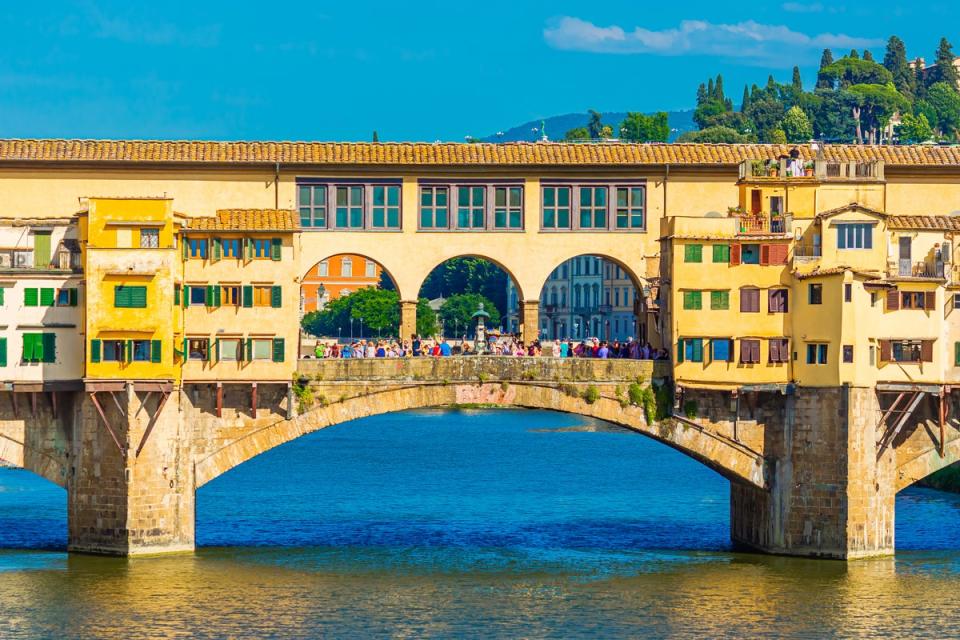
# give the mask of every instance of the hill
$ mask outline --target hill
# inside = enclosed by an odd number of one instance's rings
[[[548,136],[552,140],[561,140],[566,132],[571,129],[587,125],[589,118],[588,113],[573,113],[548,117],[544,119],[545,126]],[[481,139],[485,142],[501,142],[532,141],[540,137],[539,131],[535,134],[531,129],[541,127],[541,120],[534,120],[503,130],[503,135],[492,134]],[[681,133],[698,128],[693,121],[693,110],[668,111],[668,122],[671,129],[670,141],[674,140]],[[625,112],[602,113],[602,122],[615,128],[626,116]]]

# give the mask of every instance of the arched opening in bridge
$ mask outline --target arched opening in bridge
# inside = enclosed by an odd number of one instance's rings
[[[5,461],[0,460],[0,549],[65,549],[67,541],[67,493],[63,488],[40,476],[21,468],[8,465]]]
[[[489,335],[519,333],[519,322],[517,314],[507,312],[511,307],[515,309],[522,297],[515,279],[503,265],[481,256],[461,256],[448,259],[435,267],[427,276],[421,285],[419,294],[420,300],[426,300],[434,316],[435,334],[449,338],[475,340],[477,319],[474,315],[481,310],[487,315],[484,320],[485,328]]]
[[[539,299],[539,333],[542,340],[589,340],[628,342],[634,340],[642,344],[649,342],[657,344],[656,318],[651,308],[654,293],[649,282],[641,280],[628,266],[601,255],[583,254],[569,259],[556,266],[549,274],[541,289]]]
[[[303,277],[301,283],[301,313],[304,332],[313,338],[336,339],[341,342],[359,339],[398,336],[400,320],[399,298],[394,281],[387,269],[377,261],[362,255],[352,254],[335,254],[313,265]]]

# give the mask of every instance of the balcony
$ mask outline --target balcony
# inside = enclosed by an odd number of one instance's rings
[[[35,264],[35,251],[31,248],[0,248],[0,271],[40,272],[45,271],[79,272],[81,268],[80,254],[74,251],[60,250],[55,253],[51,261],[46,264]]]
[[[795,244],[793,250],[794,262],[814,262],[818,260],[822,257],[822,247],[818,244]]]
[[[745,160],[739,166],[739,181],[757,182],[776,181],[807,181],[811,182],[830,181],[884,181],[884,161],[856,162],[836,162],[821,160],[799,160],[795,162],[789,159]]]
[[[735,213],[734,216],[737,220],[737,234],[741,235],[762,234],[766,235],[787,233],[787,225],[786,220],[782,215],[776,216],[764,214],[747,214]]]
[[[908,278],[945,280],[948,274],[948,270],[952,271],[951,266],[946,265],[942,262],[924,262],[926,261],[915,262],[908,260],[900,260],[893,264],[888,266],[888,278]]]

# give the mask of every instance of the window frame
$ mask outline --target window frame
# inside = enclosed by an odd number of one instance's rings
[[[873,230],[874,224],[869,222],[837,222],[833,225],[837,230],[837,250],[873,250]],[[856,227],[864,232],[861,237],[857,238]],[[863,246],[850,246],[849,241],[854,240],[854,245],[861,244]]]
[[[306,177],[296,179],[296,208],[301,221],[301,231],[361,232],[401,232],[404,224],[404,195],[403,180],[394,178],[378,179],[347,179]],[[342,226],[337,223],[337,195],[340,188],[347,188],[346,225]],[[360,188],[360,226],[351,226],[350,209],[358,206],[350,204],[352,188]],[[397,199],[397,226],[388,225],[390,205],[390,193],[391,189],[396,189]],[[374,209],[383,208],[384,226],[374,226]],[[375,205],[376,189],[384,189],[384,205]],[[322,204],[314,198],[318,187],[324,187]],[[300,198],[309,187],[310,203],[303,203]],[[302,225],[303,217],[309,210],[311,226]],[[324,219],[321,224],[317,224],[317,210],[323,211]]]
[[[498,180],[446,180],[424,179],[418,181],[417,218],[417,232],[438,232],[471,233],[481,232],[518,233],[526,230],[526,184],[522,181],[510,179]],[[468,215],[472,224],[474,213],[482,212],[482,225],[460,226],[459,222],[461,189],[468,189],[468,204],[463,208],[468,209]],[[437,193],[446,190],[446,225],[436,225]],[[511,210],[519,210],[520,217],[519,226],[509,226],[509,215]],[[423,215],[425,206],[432,210],[434,226],[425,226]],[[507,226],[496,226],[497,209],[505,209]],[[510,192],[514,189],[519,190],[520,201],[519,206],[509,205]],[[499,190],[504,190],[507,204],[502,207],[497,205],[497,194]],[[472,202],[475,189],[481,189],[483,203],[479,205]],[[432,201],[430,205],[424,205],[424,192],[432,192]]]
[[[605,232],[626,233],[646,233],[648,224],[648,181],[635,179],[594,181],[588,180],[562,180],[549,179],[541,180],[540,191],[541,200],[539,216],[540,227],[538,231],[549,233],[568,232],[601,233]],[[563,227],[556,226],[550,227],[544,226],[545,206],[544,189],[570,188],[569,210],[570,222],[569,226]],[[643,227],[617,227],[618,214],[617,197],[618,189],[630,189],[639,188],[643,190],[641,210],[643,218]],[[606,224],[600,227],[594,226],[585,227],[581,225],[581,188],[606,188],[606,205],[605,210]],[[628,209],[637,208],[632,204]],[[556,205],[555,209],[562,208]]]
[[[139,248],[155,249],[159,248],[160,229],[156,228],[141,228],[139,234]],[[144,238],[148,238],[146,237],[154,238],[156,243],[144,245]]]
[[[823,283],[808,283],[808,305],[823,305]]]

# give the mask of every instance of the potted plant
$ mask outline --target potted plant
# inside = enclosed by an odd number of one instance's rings
[[[779,163],[775,160],[770,160],[767,165],[767,170],[768,176],[773,177],[778,177],[779,173]]]
[[[733,206],[728,207],[728,216],[742,216],[746,213],[743,207],[739,205]]]
[[[814,171],[815,165],[813,161],[808,161],[804,163],[804,175],[807,177],[811,177],[814,175]]]
[[[759,177],[765,175],[766,171],[766,163],[762,160],[755,160],[751,162],[751,174],[755,177]]]

